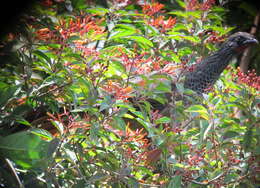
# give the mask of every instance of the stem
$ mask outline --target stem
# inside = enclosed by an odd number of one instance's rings
[[[246,73],[248,70],[249,65],[250,61],[250,56],[252,47],[248,47],[244,52],[242,57],[241,60],[240,64],[240,68],[243,73]],[[254,24],[251,28],[250,34],[255,35],[257,31],[257,28],[259,24],[260,16],[260,11],[258,11],[254,19]]]

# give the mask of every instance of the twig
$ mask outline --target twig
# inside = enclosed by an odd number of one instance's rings
[[[250,57],[251,47],[250,47],[245,50],[241,59],[240,66],[241,71],[245,73],[248,71],[248,67],[250,62]],[[258,11],[254,19],[254,24],[251,28],[250,34],[251,33],[252,35],[256,35],[255,34],[257,30],[258,24],[259,26],[260,15],[260,11]]]
[[[20,179],[19,178],[19,177],[16,172],[16,171],[11,162],[9,159],[6,158],[4,159],[10,170],[14,176],[16,181],[17,181],[17,182],[19,186],[19,188],[24,188],[24,187]]]

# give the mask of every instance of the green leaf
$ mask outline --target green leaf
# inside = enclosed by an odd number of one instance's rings
[[[94,175],[89,178],[88,181],[89,182],[96,183],[94,182],[105,180],[106,179],[108,175],[104,173],[98,173]]]
[[[16,122],[24,125],[31,126],[33,126],[29,123],[31,122],[29,122],[23,118],[19,119],[16,119]]]
[[[87,9],[86,12],[90,12],[89,13],[98,15],[103,16],[107,13],[109,13],[109,10],[104,8],[97,7],[95,8]]]
[[[51,134],[47,131],[43,129],[37,128],[33,128],[35,129],[31,129],[30,132],[36,135],[48,140],[52,140],[53,138]]]
[[[115,39],[124,37],[132,35],[136,33],[135,31],[131,30],[119,30],[115,33],[111,34],[110,40],[111,39]]]
[[[117,116],[113,117],[113,118],[115,122],[113,125],[114,127],[120,130],[121,130],[125,131],[126,129],[126,125],[125,121],[120,117]]]
[[[244,136],[243,141],[243,146],[246,151],[249,151],[253,138],[253,133],[252,128],[251,128],[247,130]]]
[[[254,15],[255,17],[258,11],[256,6],[254,6],[254,4],[247,2],[244,1],[243,3],[242,1],[239,7],[240,8],[247,12],[247,14],[248,14],[254,17]]]
[[[87,5],[85,0],[71,0],[72,7],[75,9],[80,10],[84,9],[88,6]]]
[[[7,104],[9,100],[13,97],[14,97],[15,94],[20,87],[21,86],[10,86],[2,82],[0,82],[0,91],[1,89],[0,96],[0,109]]]
[[[81,37],[75,35],[70,37],[67,39],[67,42],[73,42],[75,40],[79,40],[80,38]]]
[[[200,120],[200,142],[203,143],[203,141],[207,138],[209,130],[210,130],[212,126],[212,122],[211,124],[207,121],[206,120],[202,120],[201,122]]]
[[[174,176],[174,177],[170,179],[169,185],[168,183],[167,188],[182,188],[181,182],[182,184],[182,180],[181,176],[177,175],[178,176]]]
[[[119,28],[130,31],[136,31],[137,30],[133,25],[127,24],[118,24],[114,27],[117,28]]]
[[[64,127],[62,123],[58,121],[55,121],[51,120],[52,125],[58,130],[61,135],[64,133]]]
[[[161,82],[155,87],[157,88],[154,88],[155,93],[156,91],[165,92],[171,92],[171,86],[162,82]]]
[[[207,120],[209,120],[209,115],[207,110],[204,106],[200,105],[194,105],[190,106],[187,110],[186,108],[186,112],[193,112],[193,113],[195,112],[200,114],[200,116]]]
[[[169,14],[171,14],[186,18],[190,17],[191,16],[192,16],[199,19],[201,18],[202,11],[173,11],[168,13]]]
[[[38,136],[34,134],[33,134],[29,131],[24,131],[17,133],[4,137],[0,138],[0,155],[3,157],[9,158],[17,164],[26,169],[31,168],[43,168],[43,169],[48,167],[48,165],[47,165],[51,158],[52,153],[48,153],[47,150],[48,152],[49,147],[52,147],[50,142],[43,140]]]
[[[180,57],[189,55],[193,53],[193,50],[191,48],[187,47],[184,47],[178,50],[178,56],[180,56]]]
[[[234,181],[237,181],[238,180],[240,176],[238,174],[234,173],[230,173],[226,175],[224,179],[224,182],[227,183]]]
[[[128,36],[127,39],[131,39],[137,42],[138,43],[145,45],[147,47],[153,47],[153,43],[149,40],[144,37],[140,36]]]
[[[171,122],[171,118],[165,116],[163,117],[162,117],[156,120],[155,123],[157,124],[166,123],[170,123]]]
[[[129,187],[134,188],[139,188],[140,186],[139,182],[135,179],[131,177],[131,179],[130,177],[127,181]]]
[[[120,73],[125,73],[126,72],[125,67],[121,62],[117,61],[112,61],[114,62],[111,62],[109,67],[108,70],[109,72],[110,70],[110,65],[112,69],[113,68],[114,71],[115,69],[115,73],[122,72]]]
[[[232,138],[240,135],[238,134],[240,133],[238,133],[234,131],[228,131],[224,133],[223,138],[225,139]]]
[[[110,107],[114,104],[113,100],[110,95],[108,95],[104,97],[103,102],[102,100],[100,107],[100,111],[99,109],[100,112],[106,109],[112,108]]]
[[[46,54],[39,50],[36,50],[32,53],[35,55],[39,57],[45,59],[43,60],[47,60],[45,61],[49,63],[50,64],[51,64],[51,60]]]

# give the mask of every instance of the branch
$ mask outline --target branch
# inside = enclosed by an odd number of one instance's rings
[[[248,67],[250,62],[250,55],[252,47],[248,47],[244,52],[242,57],[241,60],[240,65],[239,65],[242,72],[245,73],[248,71]],[[251,28],[250,34],[255,35],[255,33],[256,33],[260,18],[260,11],[258,11],[256,15],[254,20],[254,24]]]

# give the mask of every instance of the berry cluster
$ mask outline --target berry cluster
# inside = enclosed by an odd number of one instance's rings
[[[256,76],[258,75],[256,74],[255,70],[248,71],[248,73],[246,74],[240,71],[240,69],[238,69],[238,71],[236,75],[235,75],[238,79],[239,83],[243,83],[251,87],[256,89],[256,90],[260,91],[260,76]]]
[[[206,33],[210,36],[205,40],[205,43],[215,43],[224,42],[222,41],[226,38],[225,37],[224,35],[220,36],[219,33],[218,33],[214,31],[210,31]]]
[[[198,3],[200,2],[197,0],[189,0],[186,6],[186,10],[190,11],[199,10],[206,11],[210,9],[215,3],[215,0],[207,0],[202,3]]]

